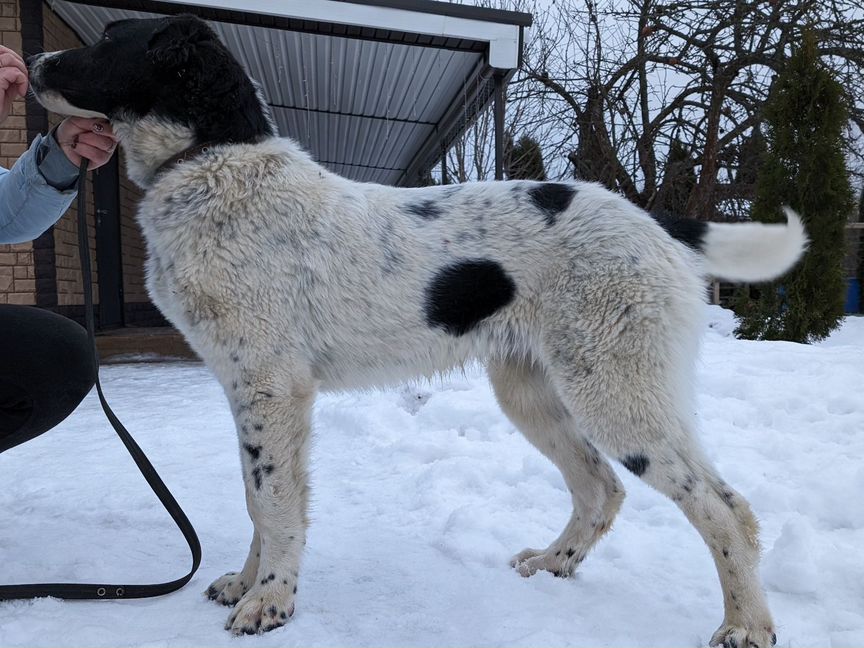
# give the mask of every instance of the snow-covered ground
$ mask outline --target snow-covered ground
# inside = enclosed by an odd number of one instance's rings
[[[110,403],[152,459],[197,528],[204,548],[203,566],[187,588],[163,598],[114,602],[19,601],[0,603],[0,646],[606,646],[704,646],[722,619],[721,594],[708,550],[675,506],[616,465],[629,494],[616,523],[572,579],[558,579],[544,572],[524,580],[508,567],[508,557],[527,546],[544,546],[558,534],[569,515],[569,495],[558,472],[515,431],[497,408],[484,373],[477,370],[411,388],[321,397],[316,410],[313,458],[313,520],[300,579],[296,614],[286,627],[259,637],[232,638],[221,628],[229,611],[201,596],[212,579],[242,565],[252,528],[245,511],[237,447],[229,411],[218,384],[201,364],[175,363],[109,366],[101,374]],[[762,524],[763,575],[781,646],[862,646],[864,635],[864,318],[850,319],[825,343],[812,346],[734,340],[730,314],[714,307],[699,369],[699,415],[704,446],[724,477],[749,499]],[[48,434],[0,456],[0,582],[66,581],[150,582],[180,576],[188,566],[185,545],[109,427],[92,393],[72,417]]]

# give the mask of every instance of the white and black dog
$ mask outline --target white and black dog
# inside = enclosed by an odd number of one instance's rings
[[[44,107],[64,114],[108,117],[120,139],[131,178],[146,191],[137,216],[148,244],[147,284],[153,300],[216,374],[231,404],[239,440],[248,510],[256,528],[243,570],[217,579],[207,592],[212,599],[234,607],[226,627],[236,633],[257,633],[282,626],[294,611],[299,564],[306,536],[310,415],[316,391],[367,387],[443,372],[477,358],[486,364],[497,398],[514,425],[560,469],[572,495],[573,513],[561,535],[546,549],[525,549],[510,564],[525,577],[542,570],[569,576],[612,524],[625,494],[604,453],[675,501],[705,540],[715,560],[724,596],[725,617],[710,645],[768,648],[777,638],[759,581],[757,523],[746,501],[718,475],[696,442],[691,384],[707,275],[742,281],[769,280],[790,269],[808,242],[799,218],[789,211],[787,225],[727,224],[658,221],[619,196],[591,183],[496,182],[409,189],[351,182],[316,164],[294,141],[280,137],[254,84],[205,23],[191,16],[110,23],[99,42],[89,47],[39,55],[31,60],[31,86]]]

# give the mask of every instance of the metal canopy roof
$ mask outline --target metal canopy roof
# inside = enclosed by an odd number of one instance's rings
[[[253,78],[262,85],[281,133],[297,140],[320,162],[341,175],[360,181],[412,185],[440,158],[442,152],[491,101],[496,75],[508,81],[521,61],[522,30],[531,23],[531,15],[425,0],[54,0],[49,4],[76,32],[86,45],[98,40],[107,21],[188,12],[206,18]]]

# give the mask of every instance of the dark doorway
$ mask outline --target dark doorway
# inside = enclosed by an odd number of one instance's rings
[[[93,173],[93,185],[96,216],[96,256],[98,272],[99,312],[98,320],[100,330],[121,327],[124,323],[122,263],[119,188],[119,174],[118,155],[115,153],[111,160]]]

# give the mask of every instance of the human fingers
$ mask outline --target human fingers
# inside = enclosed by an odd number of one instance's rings
[[[78,132],[84,132],[89,131],[102,132],[107,131],[111,134],[110,122],[106,119],[102,117],[87,117],[71,116],[67,118],[71,125],[74,125]]]
[[[115,150],[115,146],[110,146],[107,150],[98,145],[94,145],[88,133],[85,133],[78,136],[71,145],[67,155],[72,162],[76,164],[80,164],[81,158],[88,159],[90,170],[97,169],[109,161]],[[77,161],[74,159],[77,155]]]
[[[106,152],[111,153],[116,147],[116,139],[112,136],[107,136],[102,133],[89,132],[80,133],[77,137],[78,143],[83,143]]]
[[[116,138],[107,120],[99,118],[70,117],[63,120],[56,130],[56,139],[67,156],[74,164],[80,164],[80,158],[72,145],[77,143],[80,137],[87,135],[83,142],[106,151],[110,150],[116,146]],[[95,135],[97,139],[89,140],[90,135]]]
[[[15,66],[5,67],[0,66],[0,90],[6,99],[6,96],[13,98],[16,96],[25,97],[28,83],[26,71],[22,71]]]
[[[27,76],[28,72],[26,65],[20,56],[10,50],[5,51],[0,51],[0,67],[5,67],[14,68],[19,70]]]

